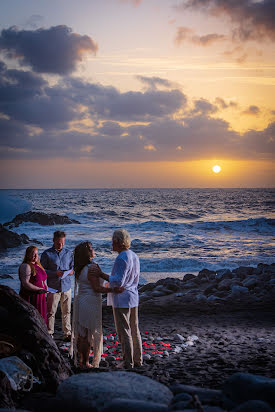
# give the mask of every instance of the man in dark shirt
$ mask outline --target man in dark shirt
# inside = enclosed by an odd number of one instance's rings
[[[74,273],[73,268],[73,253],[68,249],[64,247],[66,234],[62,231],[55,231],[53,238],[53,246],[43,252],[40,261],[47,274],[47,281],[48,287],[57,291],[54,293],[48,293],[47,298],[47,323],[49,334],[53,336],[54,332],[55,316],[59,302],[60,301],[62,316],[62,327],[65,341],[69,341],[71,334],[71,277]]]

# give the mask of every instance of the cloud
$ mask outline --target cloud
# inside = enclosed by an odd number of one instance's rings
[[[224,51],[223,54],[225,56],[231,58],[237,62],[238,63],[243,63],[247,60],[248,56],[248,54],[245,48],[241,45],[237,45],[232,49]]]
[[[217,106],[214,105],[205,99],[194,100],[194,107],[190,112],[191,115],[208,115],[216,113],[218,110]]]
[[[15,70],[8,69],[3,62],[0,62],[0,112],[9,117],[11,121],[22,122],[26,125],[41,127],[45,129],[60,127],[67,127],[67,123],[74,120],[81,119],[83,116],[79,110],[79,104],[70,97],[67,93],[68,90],[58,85],[54,87],[49,87],[48,83],[40,76],[29,71]]]
[[[152,89],[157,89],[159,86],[167,88],[171,88],[175,86],[175,83],[172,82],[166,79],[165,79],[157,77],[136,76],[136,78],[146,85],[148,87]]]
[[[227,36],[226,36],[222,34],[213,33],[201,36],[197,35],[193,29],[186,27],[178,27],[176,36],[175,41],[176,44],[179,45],[186,41],[187,41],[199,46],[209,46],[213,44],[218,42],[227,40]]]
[[[275,19],[275,11],[274,0],[264,0],[260,1],[250,0],[244,0],[240,1],[232,0],[185,0],[176,8],[179,10],[185,10],[186,8],[200,10],[216,17],[223,16],[228,16],[233,24],[233,37],[241,41],[254,40],[261,42],[264,39],[275,40],[275,27],[274,23]]]
[[[0,154],[1,158],[20,159],[48,159],[59,157],[79,159],[88,157],[93,161],[150,161],[165,160],[182,161],[214,157],[248,159],[271,159],[274,153],[275,123],[271,124],[263,131],[251,131],[242,135],[232,130],[229,123],[214,116],[220,108],[234,107],[234,103],[217,98],[214,104],[205,99],[197,99],[192,103],[179,89],[163,90],[151,89],[151,85],[165,84],[164,80],[144,78],[149,88],[143,92],[130,91],[122,92],[113,87],[96,84],[73,77],[68,77],[51,86],[41,75],[27,71],[9,69],[0,61]]]
[[[64,25],[59,25],[48,29],[26,30],[20,30],[15,27],[11,27],[2,31],[0,37],[0,49],[7,57],[15,59],[23,66],[30,66],[33,71],[41,73],[50,73],[62,75],[72,73],[76,68],[78,63],[82,60],[84,55],[88,53],[96,54],[98,47],[91,37],[84,35],[84,36],[72,32],[72,29]]]
[[[246,110],[242,112],[243,114],[250,115],[258,115],[260,112],[260,108],[258,106],[254,105],[250,105]]]
[[[220,108],[221,109],[234,108],[238,107],[238,103],[233,101],[226,102],[225,100],[219,97],[218,96],[215,100],[215,102]]]

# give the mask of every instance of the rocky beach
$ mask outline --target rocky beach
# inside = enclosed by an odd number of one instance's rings
[[[69,404],[72,411],[77,410],[77,401],[82,402],[84,410],[101,411],[155,411],[186,410],[215,412],[231,410],[242,411],[271,411],[275,406],[274,392],[275,384],[275,326],[274,321],[275,269],[273,265],[260,265],[256,268],[242,267],[232,271],[226,270],[215,273],[203,269],[197,277],[187,273],[182,279],[166,279],[140,286],[140,328],[142,336],[144,360],[143,366],[129,371],[118,371],[116,367],[121,358],[121,348],[116,336],[111,308],[103,305],[104,352],[99,370],[82,371],[68,358],[69,344],[62,342],[61,317],[57,315],[55,340],[49,339],[45,326],[31,307],[20,299],[16,293],[6,286],[0,286],[2,324],[6,331],[2,341],[9,341],[14,347],[13,353],[4,354],[20,357],[31,369],[40,382],[28,393],[13,391],[2,374],[1,407],[14,407],[32,411],[51,409],[67,410]],[[109,387],[113,395],[107,401],[102,391],[102,381],[122,381],[122,389]],[[85,392],[85,385],[98,387],[98,394],[89,389]],[[133,385],[141,388],[135,392]],[[164,392],[163,399],[159,394]],[[72,390],[75,397],[71,398]]]

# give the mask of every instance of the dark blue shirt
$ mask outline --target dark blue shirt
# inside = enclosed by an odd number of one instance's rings
[[[72,277],[73,276],[69,275],[63,279],[57,276],[56,272],[60,270],[63,271],[69,270],[73,270],[73,253],[69,249],[63,248],[59,253],[53,246],[43,252],[40,259],[41,264],[44,268],[47,274],[47,283],[50,288],[56,289],[60,292],[65,292],[71,289],[71,281]]]

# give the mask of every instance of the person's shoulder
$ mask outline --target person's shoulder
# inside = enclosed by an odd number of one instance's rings
[[[42,252],[42,256],[44,254],[47,254],[53,251],[53,247],[49,247],[51,248],[46,249]]]
[[[70,248],[64,247],[62,250],[64,254],[68,254],[72,255],[73,254],[72,250],[68,249]]]
[[[130,249],[128,250],[129,254],[132,258],[139,259],[136,253]]]
[[[29,264],[27,263],[22,263],[19,268],[19,271],[22,272],[31,272],[31,268]]]

